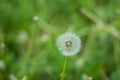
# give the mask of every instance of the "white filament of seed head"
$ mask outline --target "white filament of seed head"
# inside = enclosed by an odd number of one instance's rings
[[[75,34],[71,32],[66,32],[68,33],[62,34],[62,35],[58,37],[57,41],[56,41],[58,49],[59,49],[64,56],[72,56],[76,54],[80,51],[81,45],[81,39],[79,38],[80,37]]]

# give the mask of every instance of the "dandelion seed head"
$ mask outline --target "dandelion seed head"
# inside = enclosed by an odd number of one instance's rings
[[[62,34],[62,35],[58,37],[57,41],[56,41],[58,49],[59,49],[64,56],[72,56],[76,54],[80,51],[81,45],[81,41],[79,37],[80,36],[78,36],[75,34],[71,32],[66,32],[68,33]]]

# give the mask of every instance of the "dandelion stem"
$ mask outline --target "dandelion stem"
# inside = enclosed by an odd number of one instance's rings
[[[68,56],[66,56],[65,59],[63,67],[62,78],[61,80],[64,80],[65,73],[66,67]]]

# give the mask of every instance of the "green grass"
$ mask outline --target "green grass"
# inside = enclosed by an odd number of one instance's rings
[[[0,0],[0,58],[5,64],[5,69],[2,69],[0,63],[0,80],[10,80],[11,75],[19,80],[23,80],[21,79],[26,76],[28,80],[61,80],[61,74],[63,67],[64,61],[64,57],[58,50],[56,46],[56,40],[59,35],[67,31],[71,31],[74,32],[81,37],[82,43],[82,48],[80,52],[76,55],[69,58],[66,67],[66,73],[65,80],[82,80],[85,75],[89,77],[90,76],[95,80],[120,80],[120,23],[120,0]],[[32,21],[34,16],[38,16],[39,20],[36,22]]]

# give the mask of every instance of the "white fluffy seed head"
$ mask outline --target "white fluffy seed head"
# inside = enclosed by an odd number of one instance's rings
[[[62,35],[58,37],[57,41],[56,41],[58,49],[59,49],[64,56],[72,56],[76,54],[80,51],[81,45],[81,39],[79,38],[80,37],[75,34],[71,32],[66,32],[68,33],[62,34]]]

